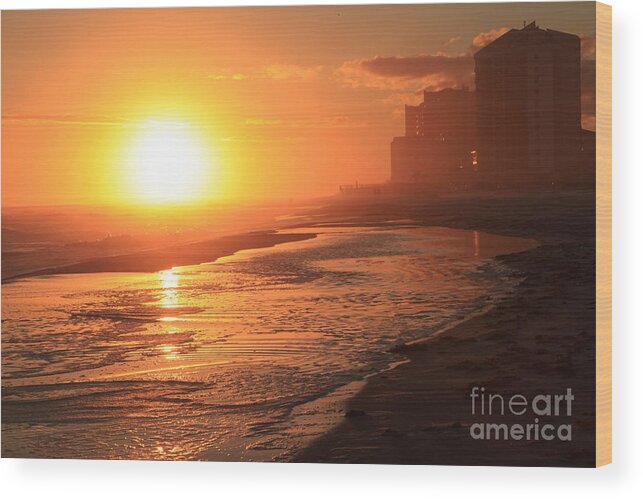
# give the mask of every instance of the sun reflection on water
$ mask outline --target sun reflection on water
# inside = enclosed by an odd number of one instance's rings
[[[161,289],[160,305],[165,308],[175,308],[179,306],[179,294],[178,290],[179,280],[179,275],[174,268],[159,272],[159,278]]]
[[[164,356],[166,360],[174,360],[178,358],[179,357],[177,349],[177,347],[173,345],[164,344],[159,347],[160,350]]]

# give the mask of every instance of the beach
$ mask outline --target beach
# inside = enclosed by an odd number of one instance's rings
[[[473,384],[498,393],[555,393],[571,384],[575,394],[573,442],[546,443],[562,466],[572,461],[593,464],[593,359],[592,344],[593,214],[588,193],[526,194],[520,197],[455,195],[429,199],[333,199],[280,218],[272,229],[141,252],[110,256],[36,271],[3,287],[3,454],[14,456],[155,459],[542,465],[542,442],[517,443],[528,447],[521,453],[499,452],[515,443],[471,440],[469,393]]]
[[[542,243],[529,251],[495,258],[524,277],[515,292],[490,309],[423,341],[399,349],[410,361],[367,381],[363,389],[347,403],[343,423],[296,456],[296,461],[408,464],[539,466],[594,466],[595,297],[594,292],[595,266],[594,200],[592,192],[536,194],[506,198],[444,199],[433,203],[433,208],[422,208],[425,223],[461,227],[475,227],[497,233],[534,237]],[[569,386],[575,395],[573,415],[565,421],[573,425],[573,441],[495,440],[476,441],[470,434],[470,425],[485,420],[512,424],[522,419],[515,417],[486,418],[472,414],[470,394],[474,386],[485,387],[491,393],[532,395],[562,393]],[[409,207],[405,212],[417,211],[417,207]]]
[[[3,144],[1,238],[1,454],[6,458],[46,459],[593,467],[607,461],[609,410],[608,354],[610,313],[606,284],[609,276],[609,196],[603,195],[610,176],[601,172],[609,154],[609,72],[596,76],[610,49],[596,5],[410,5],[144,9],[18,10],[3,12]]]

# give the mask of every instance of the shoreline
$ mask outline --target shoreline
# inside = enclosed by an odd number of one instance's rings
[[[431,332],[426,336],[395,345],[385,351],[391,354],[397,354],[398,358],[391,358],[386,367],[340,386],[321,396],[307,401],[294,407],[288,418],[288,422],[294,422],[284,433],[291,437],[307,444],[294,451],[289,451],[275,455],[272,460],[276,462],[297,462],[297,457],[310,447],[315,445],[316,441],[336,429],[347,418],[360,417],[360,411],[350,410],[350,403],[367,385],[369,381],[412,361],[407,352],[412,352],[418,349],[422,349],[435,338],[448,333],[462,324],[475,318],[486,314],[495,307],[498,303],[482,304],[480,309],[471,312],[465,317],[457,318]],[[321,415],[327,420],[322,424],[327,428],[313,437],[298,434],[298,428],[305,426],[320,426],[318,419]],[[317,412],[311,415],[311,410]],[[495,261],[494,257],[488,261]],[[208,454],[204,452],[206,459]]]
[[[277,429],[267,435],[251,439],[246,444],[246,450],[251,450],[250,461],[264,461],[287,462],[295,458],[301,451],[309,446],[321,436],[333,430],[346,418],[356,417],[346,407],[350,400],[360,392],[370,379],[411,361],[404,354],[404,349],[411,346],[447,332],[474,317],[486,313],[503,295],[497,295],[495,290],[493,303],[489,303],[488,298],[481,299],[476,309],[469,311],[464,315],[457,314],[449,321],[427,331],[425,336],[411,340],[403,344],[398,343],[390,345],[384,352],[389,358],[385,365],[366,375],[344,383],[329,391],[308,399],[292,407],[288,415],[277,425]],[[218,449],[202,451],[196,460],[212,460],[219,456]],[[494,264],[494,256],[481,257],[480,269]],[[507,254],[521,253],[529,249],[518,249],[522,245],[506,247]],[[273,445],[274,440],[288,441],[289,450],[281,451],[282,447]],[[530,245],[526,248],[538,247],[539,242],[517,237]],[[391,227],[390,223],[382,224],[372,224],[374,228]],[[440,226],[432,228],[460,231],[464,230]],[[314,229],[320,225],[313,224],[309,226],[302,225],[300,228]],[[348,224],[329,223],[324,226],[344,226]],[[484,251],[494,246],[492,242]],[[358,222],[350,226],[362,226]],[[423,228],[413,225],[414,230]],[[503,294],[511,292],[504,289]],[[501,289],[505,285],[498,284]]]
[[[232,255],[240,251],[271,247],[285,243],[316,238],[316,233],[290,233],[273,230],[224,237],[183,245],[175,245],[158,249],[129,253],[121,255],[94,258],[67,265],[45,268],[1,279],[3,284],[8,284],[26,278],[53,275],[114,272],[156,272],[174,267],[194,265],[213,262],[221,258]]]
[[[359,416],[344,419],[339,425],[297,453],[291,460],[297,462],[538,466],[593,466],[595,454],[594,425],[594,389],[595,355],[590,338],[594,333],[593,316],[586,311],[595,307],[592,282],[595,268],[592,218],[583,214],[567,222],[560,215],[569,199],[564,199],[553,213],[536,213],[513,228],[511,222],[501,227],[502,220],[486,220],[475,213],[461,210],[458,217],[447,221],[439,215],[427,215],[423,222],[461,228],[475,225],[477,229],[538,239],[542,245],[524,252],[494,257],[524,277],[513,293],[482,312],[445,328],[441,333],[396,348],[408,361],[387,372],[374,375],[346,404],[346,411]],[[472,416],[469,395],[472,386],[485,386],[490,393],[515,394],[561,393],[570,385],[576,397],[572,419],[574,437],[572,442],[513,441],[495,440],[478,441],[471,438],[468,427],[480,419]],[[525,423],[524,419],[507,417],[480,421],[495,423]],[[520,208],[536,208],[530,201],[512,200]],[[580,204],[590,203],[580,195]]]
[[[385,347],[390,354],[390,366],[293,407],[277,434],[296,443],[295,449],[276,454],[259,438],[246,447],[252,460],[340,463],[542,465],[548,452],[556,455],[555,465],[594,466],[593,391],[595,353],[589,349],[595,329],[589,309],[596,310],[593,289],[595,247],[592,198],[585,193],[552,193],[553,200],[543,202],[542,196],[494,199],[477,196],[443,198],[411,202],[356,204],[338,202],[301,214],[310,233],[297,232],[302,223],[265,231],[170,247],[158,252],[139,252],[37,271],[38,275],[96,272],[153,272],[158,269],[210,261],[245,250],[319,237],[315,228],[327,225],[390,225],[392,220],[407,221],[415,227],[440,227],[533,239],[539,246],[489,257],[492,243],[473,237],[476,257],[481,243],[483,266],[500,264],[504,269],[497,282],[518,277],[518,281],[491,302],[482,300],[478,309],[457,316],[414,340]],[[487,387],[490,393],[509,394],[561,393],[571,383],[576,397],[574,419],[574,443],[517,442],[479,442],[469,438],[469,426],[477,420],[471,417],[469,394],[472,386]],[[220,455],[204,452],[199,459],[221,459]],[[140,267],[141,255],[154,253],[154,258],[144,259],[145,270]],[[133,261],[138,268],[125,270]],[[570,211],[579,215],[565,216]]]

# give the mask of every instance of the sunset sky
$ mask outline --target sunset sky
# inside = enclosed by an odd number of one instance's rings
[[[539,4],[485,4],[404,6],[227,8],[6,11],[2,13],[2,191],[4,206],[66,204],[103,205],[171,201],[215,202],[242,199],[286,199],[331,194],[343,183],[387,181],[389,174],[389,145],[393,136],[403,134],[403,103],[418,104],[422,88],[438,89],[466,84],[473,88],[473,51],[508,29],[534,20],[542,27],[574,33],[582,36],[583,68],[583,124],[593,128],[593,52],[595,29],[593,4]],[[159,180],[143,166],[150,161],[164,165],[165,177]],[[187,182],[177,173],[183,167]],[[174,153],[165,154],[170,143]]]

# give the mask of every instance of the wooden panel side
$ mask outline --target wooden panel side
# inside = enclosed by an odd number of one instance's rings
[[[601,466],[612,462],[612,316],[612,229],[611,225],[612,155],[611,101],[612,89],[612,32],[611,6],[596,2],[596,240],[596,367],[596,465]]]

